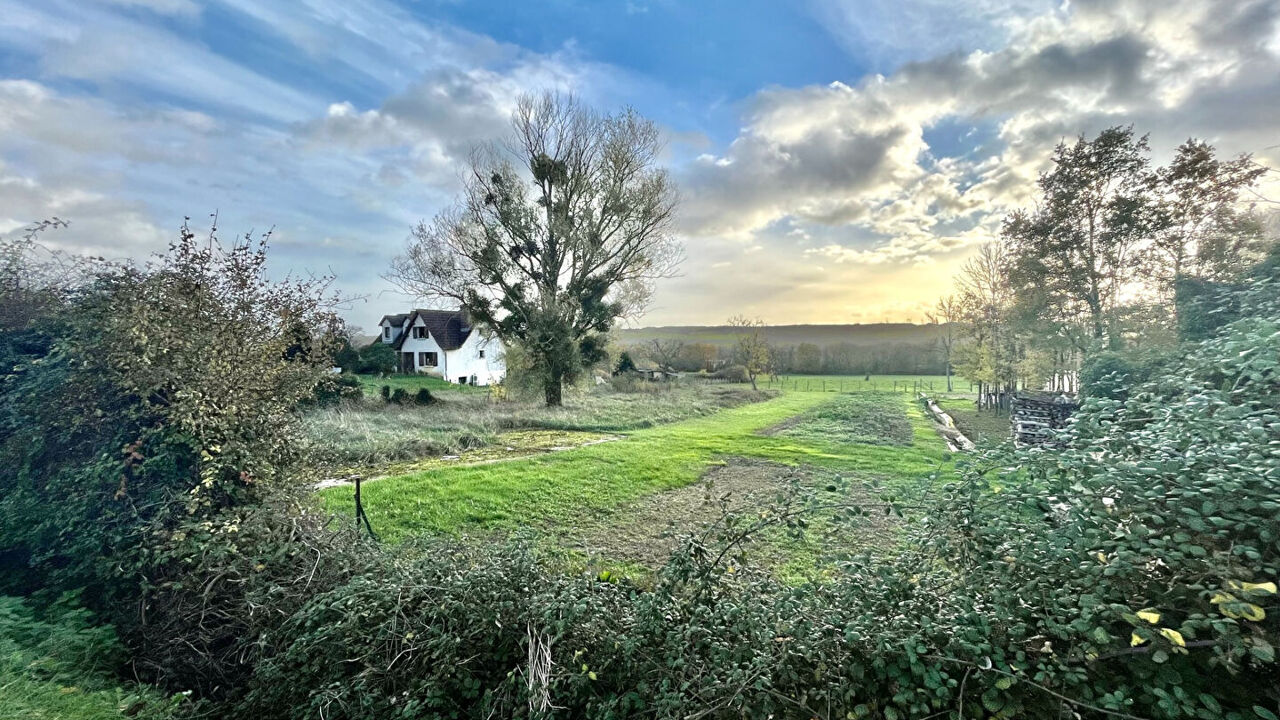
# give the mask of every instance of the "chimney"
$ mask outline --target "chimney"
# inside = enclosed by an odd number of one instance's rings
[[[469,331],[471,324],[471,319],[469,311],[466,309],[465,305],[460,304],[459,311],[461,319],[461,328],[464,332]]]

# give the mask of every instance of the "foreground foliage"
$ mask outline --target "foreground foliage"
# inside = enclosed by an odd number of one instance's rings
[[[30,604],[17,598],[0,596],[0,717],[39,720],[117,720],[130,716],[142,720],[165,717],[181,701],[180,697],[167,700],[152,690],[137,685],[122,683],[115,675],[126,656],[113,631],[107,627],[92,624],[89,614],[66,600],[58,601],[38,614]]]

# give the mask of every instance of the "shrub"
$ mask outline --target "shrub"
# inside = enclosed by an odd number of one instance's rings
[[[357,372],[367,374],[386,374],[396,372],[398,365],[398,359],[396,351],[388,344],[384,343],[380,340],[376,340],[360,350],[357,368]]]
[[[1086,396],[1121,400],[1125,398],[1128,389],[1145,379],[1145,374],[1138,364],[1122,353],[1114,351],[1103,351],[1094,354],[1087,358],[1080,371],[1081,389]]]
[[[139,620],[138,606],[158,585],[171,580],[169,563],[189,543],[222,543],[225,511],[259,501],[294,465],[299,447],[297,411],[327,372],[336,317],[325,310],[331,303],[316,282],[274,283],[265,279],[265,246],[242,243],[228,249],[197,239],[186,228],[168,252],[145,266],[100,264],[87,269],[85,284],[62,296],[59,303],[25,329],[47,334],[41,344],[23,340],[21,360],[0,369],[0,511],[0,558],[19,572],[10,573],[50,592],[80,588],[89,607],[103,609],[123,633]],[[0,341],[14,348],[7,330]]]
[[[343,374],[339,375],[331,375],[318,382],[314,392],[313,404],[321,407],[332,406],[345,401],[353,401],[361,399],[363,395],[362,387],[358,378],[351,375]]]
[[[746,367],[739,365],[732,365],[721,369],[711,374],[711,378],[722,379],[730,382],[741,383],[749,382],[750,378]]]
[[[385,402],[391,402],[392,388],[388,385],[383,385],[380,389],[380,394],[382,398]]]
[[[434,402],[434,398],[427,388],[423,387],[424,388],[419,388],[413,397],[414,404],[422,406],[424,405],[428,405]]]
[[[624,351],[620,354],[613,372],[614,376],[622,375],[636,371],[636,366],[629,352]]]
[[[402,388],[395,388],[390,397],[390,402],[401,405],[407,404],[410,400],[410,396],[406,389]]]

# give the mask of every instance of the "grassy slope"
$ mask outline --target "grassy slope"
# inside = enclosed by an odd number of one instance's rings
[[[833,399],[833,395],[814,392],[791,392],[770,401],[730,409],[711,416],[635,432],[623,440],[525,460],[392,477],[364,484],[365,507],[377,532],[391,541],[422,532],[485,528],[511,528],[529,524],[572,525],[582,514],[609,508],[653,492],[684,486],[697,480],[709,465],[724,456],[758,457],[790,464],[801,463],[846,470],[904,485],[936,469],[943,460],[944,447],[917,406],[904,395],[900,399],[913,427],[910,446],[840,445],[780,436],[762,436],[758,432]],[[322,492],[327,508],[350,517],[354,504],[349,488],[335,488]]]
[[[130,684],[107,672],[105,667],[118,653],[109,628],[89,626],[83,614],[70,613],[46,621],[35,619],[30,605],[18,598],[0,596],[0,719],[29,720],[156,720],[169,717],[171,704],[151,687]]]

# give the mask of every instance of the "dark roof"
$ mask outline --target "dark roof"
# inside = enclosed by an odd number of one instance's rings
[[[402,314],[386,315],[380,320],[379,325],[380,325],[384,322],[388,322],[393,326],[398,327],[402,325],[405,318],[408,317],[408,313]]]
[[[390,320],[397,326],[413,327],[421,317],[430,335],[443,350],[454,350],[461,346],[470,335],[472,328],[465,320],[465,314],[460,310],[449,311],[445,310],[416,309],[409,313],[400,315],[390,315],[383,318]],[[400,349],[410,333],[404,331],[394,343],[394,349]]]

